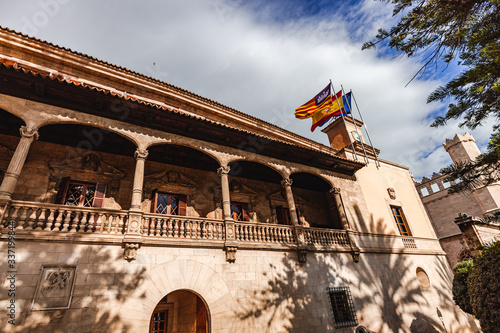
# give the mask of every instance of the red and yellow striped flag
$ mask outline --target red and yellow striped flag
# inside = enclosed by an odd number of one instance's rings
[[[314,113],[324,109],[325,108],[331,107],[332,103],[330,84],[321,91],[313,98],[295,110],[295,114],[296,118],[301,119],[305,119],[311,117]]]

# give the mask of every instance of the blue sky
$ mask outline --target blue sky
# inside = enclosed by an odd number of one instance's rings
[[[383,47],[372,50],[361,51],[362,43],[375,37],[378,28],[388,28],[396,21],[392,16],[392,6],[384,2],[369,0],[356,1],[198,0],[174,1],[125,1],[28,0],[12,2],[3,6],[0,15],[1,25],[148,75],[217,101],[327,145],[327,136],[320,131],[310,132],[311,121],[294,119],[293,110],[313,97],[332,79],[335,89],[340,89],[340,85],[353,90],[375,146],[381,149],[381,158],[408,166],[417,179],[428,176],[451,162],[441,144],[456,133],[465,133],[466,129],[459,129],[456,121],[437,129],[428,127],[434,115],[444,112],[445,104],[426,104],[427,95],[458,71],[455,64],[446,71],[429,72],[405,86],[420,67],[418,59],[395,56],[394,52]],[[482,150],[487,143],[492,124],[471,131]]]

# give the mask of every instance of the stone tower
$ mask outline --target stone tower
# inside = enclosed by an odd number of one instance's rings
[[[464,135],[456,134],[453,139],[446,139],[446,141],[443,145],[445,149],[449,154],[454,163],[474,161],[481,153],[476,144],[476,141],[470,133],[466,132]]]

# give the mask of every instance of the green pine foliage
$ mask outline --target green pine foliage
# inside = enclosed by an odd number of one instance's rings
[[[465,312],[472,314],[472,308],[469,297],[467,281],[468,277],[473,265],[472,260],[469,260],[458,263],[453,269],[455,274],[453,281],[452,294],[453,292],[453,298],[456,304]]]
[[[423,0],[419,1],[391,0],[394,7],[394,15],[401,15],[400,21],[388,31],[380,29],[374,41],[364,43],[363,49],[374,47],[379,43],[387,42],[388,46],[406,56],[421,56],[422,66],[416,76],[430,68],[437,68],[439,63],[447,64],[456,59],[464,69],[460,74],[443,86],[435,90],[428,98],[428,102],[451,100],[445,115],[436,118],[431,126],[441,126],[451,119],[462,119],[461,125],[473,129],[483,124],[489,119],[496,121],[487,152],[473,162],[464,165],[452,166],[442,170],[452,178],[456,176],[462,177],[463,182],[451,191],[470,190],[500,178],[499,163],[500,155],[500,0]]]
[[[500,241],[484,249],[481,254],[475,257],[472,269],[471,268],[467,281],[469,298],[473,314],[480,322],[482,330],[486,333],[495,332],[499,332],[500,323]]]

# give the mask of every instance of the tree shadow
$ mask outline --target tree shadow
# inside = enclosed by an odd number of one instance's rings
[[[121,252],[105,246],[69,243],[58,243],[52,242],[28,248],[24,243],[29,241],[23,241],[19,239],[16,244],[20,248],[18,252],[19,259],[18,270],[16,276],[16,315],[15,326],[7,323],[8,316],[3,316],[5,321],[2,325],[2,331],[9,332],[129,332],[131,328],[127,324],[119,310],[121,305],[144,280],[146,268],[132,266],[122,258]],[[74,285],[69,308],[45,309],[37,303],[37,289],[42,271],[42,265],[58,268],[66,268],[77,267],[74,276]],[[8,252],[3,241],[0,250],[4,253]],[[0,269],[5,268],[5,263],[0,263]],[[42,249],[38,251],[32,251],[36,248]]]
[[[313,253],[309,252],[307,263],[299,264],[295,255],[285,255],[279,265],[270,264],[268,272],[263,274],[267,282],[266,288],[256,289],[239,298],[235,312],[240,321],[239,332],[251,326],[255,331],[270,332],[322,332],[329,331],[352,332],[353,328],[334,329],[335,324],[327,292],[327,287],[350,287],[359,324],[375,332],[410,332],[414,333],[451,332],[450,327],[445,328],[440,317],[442,311],[446,314],[444,319],[450,321],[463,313],[457,310],[451,297],[450,279],[445,263],[433,257],[434,263],[427,265],[437,271],[432,273],[441,281],[428,290],[424,289],[417,278],[416,269],[419,261],[414,261],[411,254],[362,253],[359,263],[355,264],[348,253]],[[381,233],[386,230],[381,224],[372,222],[372,230]],[[454,327],[453,332],[469,332],[468,328],[458,329]]]

